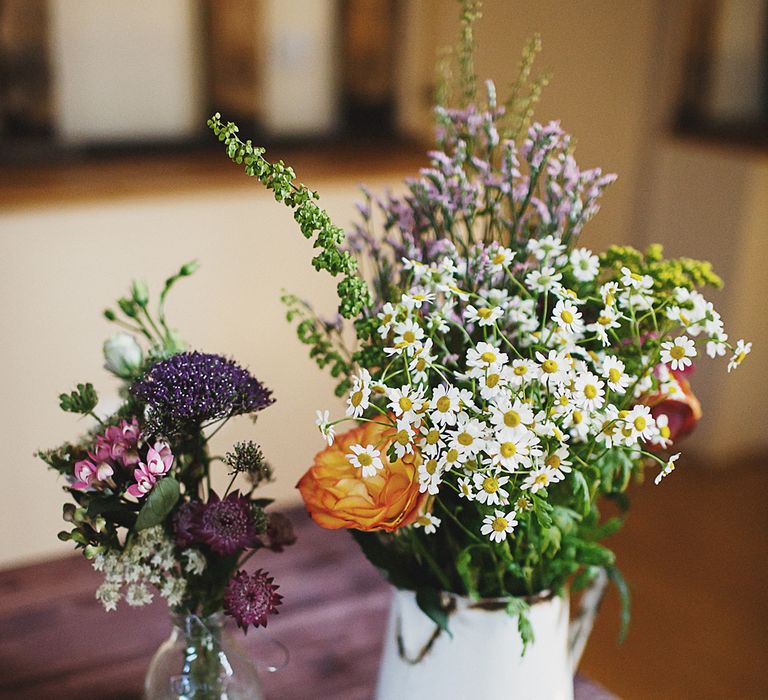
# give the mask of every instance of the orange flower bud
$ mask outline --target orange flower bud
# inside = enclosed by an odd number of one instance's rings
[[[317,524],[327,529],[350,528],[366,531],[382,530],[388,532],[413,523],[418,517],[427,497],[426,493],[419,493],[418,466],[420,459],[418,452],[392,462],[388,461],[386,454],[394,436],[392,428],[382,420],[372,423],[366,423],[337,436],[333,444],[316,455],[313,466],[306,472],[297,485],[310,515]],[[359,469],[351,465],[346,457],[354,444],[373,445],[380,450],[384,466],[374,476],[363,478]]]

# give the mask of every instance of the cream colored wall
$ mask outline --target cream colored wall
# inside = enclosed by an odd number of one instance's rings
[[[68,552],[70,548],[55,538],[61,528],[62,480],[32,456],[34,451],[76,437],[88,424],[58,409],[57,395],[79,382],[92,381],[104,397],[106,410],[114,408],[115,386],[102,369],[101,343],[114,329],[100,316],[104,307],[125,292],[132,276],[143,276],[154,290],[186,260],[199,259],[201,269],[172,292],[168,316],[194,348],[232,355],[274,390],[278,402],[262,413],[255,427],[245,418],[220,431],[213,448],[222,451],[235,440],[249,436],[259,442],[276,468],[278,481],[264,490],[286,504],[297,501],[294,485],[323,443],[314,426],[316,408],[341,408],[332,395],[333,383],[309,360],[285,319],[279,296],[283,288],[310,300],[330,316],[335,310],[335,282],[311,269],[312,249],[295,228],[291,214],[244,177],[245,188],[226,194],[189,195],[0,213],[0,300],[3,323],[0,371],[3,396],[0,407],[3,452],[0,465],[4,485],[0,492],[0,567],[26,560]],[[323,204],[342,226],[353,220],[356,182],[312,183],[322,190]],[[384,183],[373,181],[371,186],[380,190]]]

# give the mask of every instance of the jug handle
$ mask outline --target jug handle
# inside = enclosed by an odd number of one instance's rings
[[[605,594],[608,579],[608,575],[605,569],[600,568],[595,578],[585,590],[582,596],[578,612],[569,625],[568,645],[571,670],[575,673],[584,651],[586,643],[594,625],[595,619]]]

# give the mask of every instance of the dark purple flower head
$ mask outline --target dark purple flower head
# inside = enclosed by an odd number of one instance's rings
[[[224,598],[224,608],[226,613],[234,618],[239,627],[246,631],[250,625],[267,627],[267,615],[278,613],[277,607],[282,601],[282,596],[276,592],[279,587],[273,584],[274,579],[262,570],[258,570],[251,574],[241,570],[234,575],[226,587]]]
[[[151,432],[172,436],[190,430],[195,430],[205,423],[231,416],[258,412],[274,402],[270,391],[245,369],[223,356],[196,352],[185,352],[155,363],[142,378],[131,386],[131,393],[145,405],[147,426]]]
[[[200,519],[204,506],[200,501],[190,501],[182,504],[174,516],[173,521],[174,537],[177,545],[184,547],[200,543],[199,534]]]
[[[205,543],[215,552],[222,555],[230,555],[258,544],[258,531],[251,503],[247,498],[240,495],[238,491],[233,491],[224,500],[220,500],[216,493],[212,492],[210,498],[200,512],[198,529],[199,541]]]

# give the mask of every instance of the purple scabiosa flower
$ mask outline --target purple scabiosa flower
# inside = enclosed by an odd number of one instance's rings
[[[225,590],[224,599],[224,609],[227,614],[234,618],[238,626],[246,632],[250,625],[267,627],[267,615],[278,613],[277,607],[282,601],[282,596],[276,592],[279,586],[274,585],[272,577],[262,570],[257,570],[252,575],[242,570],[236,573],[229,582]]]
[[[241,496],[238,491],[233,491],[222,501],[214,491],[200,513],[198,533],[200,541],[206,544],[215,552],[222,555],[230,555],[249,547],[255,546],[258,542],[258,532],[251,502],[245,497]]]
[[[182,504],[174,516],[173,521],[174,538],[177,545],[181,547],[187,547],[196,544],[200,542],[199,533],[200,519],[204,506],[200,501],[190,501]]]
[[[131,393],[146,406],[146,422],[149,432],[171,436],[187,431],[199,429],[203,424],[227,417],[258,412],[274,402],[270,391],[245,369],[223,356],[196,352],[188,352],[175,355],[154,364],[142,379],[132,384]]]

